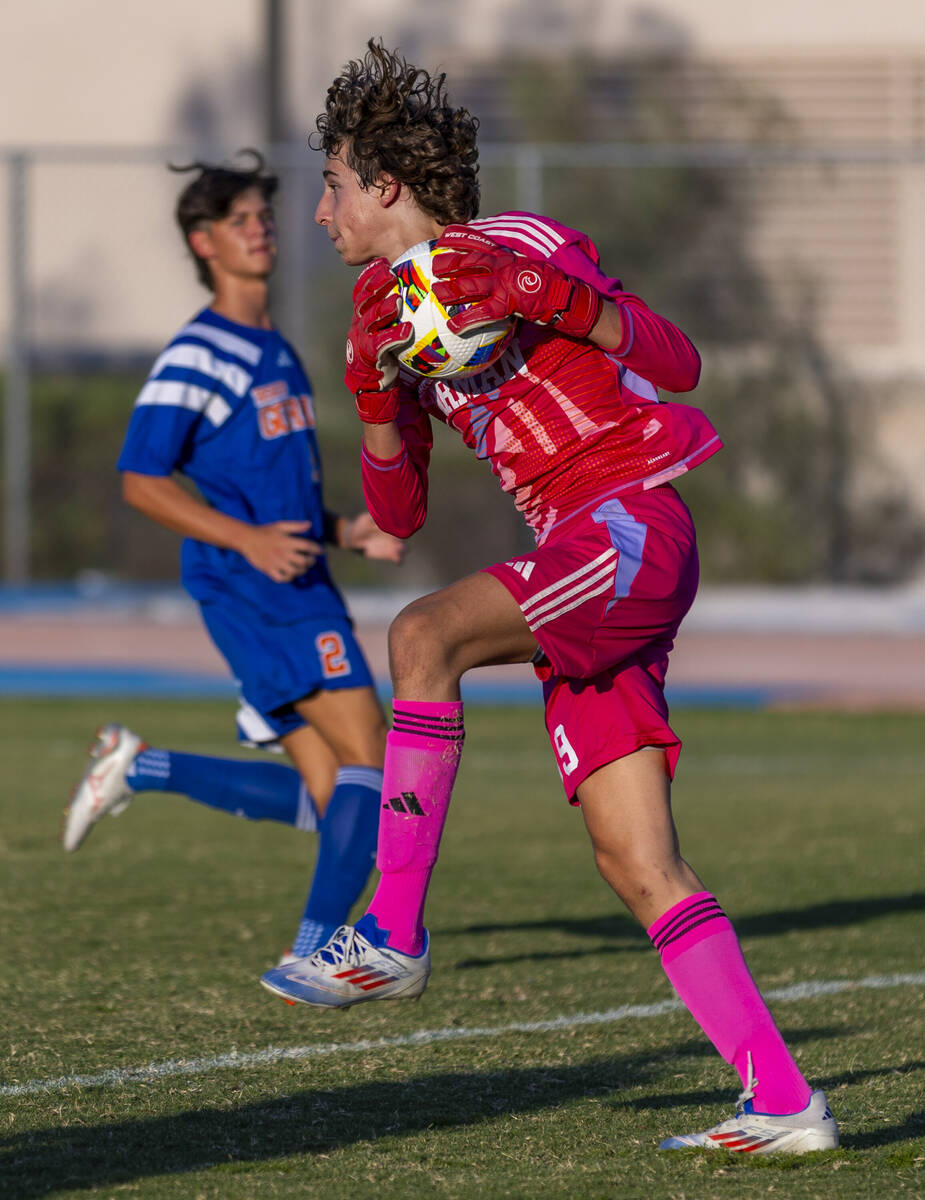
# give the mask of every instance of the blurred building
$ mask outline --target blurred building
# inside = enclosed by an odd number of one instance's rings
[[[758,198],[755,250],[771,271],[800,262],[815,284],[831,343],[862,354],[871,368],[925,370],[925,11],[919,0],[886,0],[876,7],[842,1],[664,0],[642,7],[624,0],[439,0],[348,0],[336,6],[307,0],[280,0],[284,121],[295,144],[302,144],[322,103],[324,85],[372,33],[401,45],[409,56],[442,63],[458,78],[470,78],[485,132],[511,135],[497,82],[506,54],[544,58],[576,51],[604,60],[609,56],[683,51],[688,67],[680,82],[702,143],[735,143],[740,136],[726,97],[717,96],[717,64],[731,81],[773,101],[777,118],[767,140],[827,152],[827,160],[768,169],[754,184]],[[0,11],[0,69],[7,101],[0,109],[0,145],[42,151],[29,178],[27,244],[34,337],[42,341],[159,343],[182,309],[199,298],[169,220],[176,183],[159,165],[80,153],[83,148],[265,144],[267,132],[264,62],[268,5],[260,0],[164,0],[154,8],[101,0],[68,6],[57,0],[36,0]]]

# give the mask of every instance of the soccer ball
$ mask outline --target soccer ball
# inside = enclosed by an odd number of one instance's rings
[[[417,243],[390,265],[397,280],[396,288],[402,299],[401,322],[411,322],[414,332],[412,343],[396,354],[400,363],[411,372],[429,378],[459,378],[474,375],[495,361],[506,348],[513,334],[514,320],[510,318],[458,335],[448,331],[446,324],[448,318],[463,310],[466,305],[452,305],[446,310],[430,290],[434,280],[433,263],[436,241]]]

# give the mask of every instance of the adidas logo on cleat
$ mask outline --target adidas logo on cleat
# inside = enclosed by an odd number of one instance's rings
[[[713,1133],[709,1135],[711,1140],[722,1148],[737,1151],[753,1151],[761,1149],[770,1145],[782,1135],[778,1134],[762,1137],[750,1135],[743,1129],[719,1133]]]
[[[335,973],[333,978],[348,982],[364,991],[371,991],[384,985],[397,982],[399,977],[380,970],[365,968],[352,968],[345,971]]]

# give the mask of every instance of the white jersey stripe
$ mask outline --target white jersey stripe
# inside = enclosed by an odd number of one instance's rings
[[[203,414],[210,423],[217,428],[223,424],[231,415],[233,410],[226,400],[221,396],[214,394],[204,410]]]
[[[555,619],[590,599],[611,589],[613,585],[612,579],[606,579],[603,584],[594,590],[575,599],[571,603],[564,605],[535,621],[528,621],[529,628],[533,631],[548,622]]]
[[[156,361],[150,373],[150,379],[155,379],[166,367],[177,367],[191,369],[224,383],[236,396],[241,397],[246,393],[252,382],[252,376],[237,364],[224,359],[219,359],[207,348],[191,343],[175,343],[166,349]]]
[[[263,354],[263,348],[233,334],[202,322],[193,322],[182,329],[176,341],[186,336],[199,338],[206,341],[254,366],[258,364]]]
[[[519,225],[540,232],[561,243],[565,240],[562,234],[558,232],[548,220],[538,215],[524,212],[507,211],[485,217],[477,218],[471,223],[480,225],[501,224]]]
[[[522,231],[513,232],[497,226],[483,232],[488,236],[495,235],[496,237],[504,235],[514,238],[525,246],[537,251],[544,257],[550,257],[556,247],[550,245],[542,240],[525,235]]]
[[[593,575],[581,581],[568,590],[557,594],[540,606],[521,607],[528,622],[533,620],[549,610],[555,608],[575,596],[587,591],[591,586],[596,584],[602,579],[607,580],[607,586],[615,585],[616,563],[611,561]],[[598,594],[596,590],[588,594],[593,595]]]
[[[557,582],[549,585],[524,601],[524,607],[531,607],[554,592],[566,587],[591,572],[595,571],[605,562],[615,557],[617,553],[616,549],[612,547],[603,552],[596,558]]]
[[[505,214],[504,215],[478,219],[470,223],[488,235],[493,229],[521,237],[525,240],[543,245],[551,252],[565,244],[565,238],[545,222],[534,217]]]
[[[202,413],[217,428],[233,413],[231,407],[223,398],[207,388],[203,388],[177,381],[150,381],[144,385],[136,401],[136,406],[152,405],[181,407],[191,411]]]

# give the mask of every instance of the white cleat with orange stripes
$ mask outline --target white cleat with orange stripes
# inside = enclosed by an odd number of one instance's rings
[[[755,1112],[753,1108],[754,1089],[758,1082],[750,1078],[745,1090],[739,1097],[736,1115],[703,1132],[668,1138],[660,1144],[660,1150],[674,1150],[695,1147],[761,1154],[780,1153],[800,1154],[837,1148],[839,1141],[838,1126],[829,1108],[823,1090],[814,1091],[806,1108],[794,1114],[771,1114]]]
[[[126,782],[126,772],[140,750],[144,748],[142,740],[124,726],[112,723],[98,729],[89,751],[89,763],[73,794],[65,815],[61,838],[64,849],[71,852],[79,847],[95,823],[106,815],[119,815],[128,805],[135,794]]]
[[[421,954],[413,956],[373,942],[364,933],[374,937],[378,931],[374,919],[367,915],[354,926],[341,926],[327,943],[308,957],[269,970],[261,978],[262,985],[270,991],[288,1001],[326,1008],[346,1008],[366,1001],[392,999],[416,999],[425,990],[430,972],[429,938],[425,937],[425,944]]]

